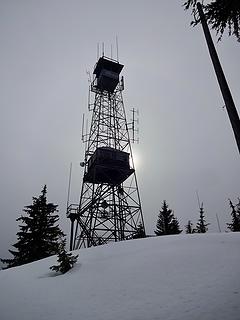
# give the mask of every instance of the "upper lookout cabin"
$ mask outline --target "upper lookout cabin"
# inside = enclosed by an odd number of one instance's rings
[[[122,69],[123,69],[123,65],[119,63],[120,62],[104,57],[100,57],[96,65],[93,73],[96,75],[96,83],[95,87],[101,91],[108,91],[109,93],[113,93],[115,89],[119,82],[119,75]]]

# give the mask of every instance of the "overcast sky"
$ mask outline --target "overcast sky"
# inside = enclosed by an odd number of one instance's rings
[[[211,223],[209,230],[213,232],[218,231],[216,217],[218,213],[222,230],[226,230],[226,222],[231,220],[227,198],[231,198],[235,203],[240,195],[240,158],[227,114],[208,53],[201,27],[190,28],[190,13],[183,10],[181,1],[155,1],[125,0],[121,1],[43,0],[0,0],[0,105],[1,109],[0,126],[1,161],[0,178],[0,257],[8,256],[8,251],[15,242],[19,224],[14,220],[21,215],[23,207],[31,203],[33,196],[38,196],[44,184],[48,186],[48,200],[59,205],[61,224],[65,232],[69,234],[69,221],[65,218],[69,168],[71,161],[73,165],[71,195],[71,202],[78,204],[83,171],[79,164],[84,158],[84,149],[80,140],[82,115],[87,113],[88,81],[87,70],[92,73],[97,57],[97,43],[105,42],[105,55],[111,56],[111,44],[113,48],[113,57],[116,57],[115,36],[119,41],[119,60],[124,65],[123,74],[125,78],[124,102],[127,113],[132,107],[139,108],[139,144],[133,146],[137,161],[137,174],[147,232],[153,233],[161,203],[165,199],[173,209],[183,229],[189,218],[195,223],[198,218],[197,190],[205,209],[207,221]],[[216,46],[237,107],[239,112],[240,98],[239,84],[240,80],[239,45],[235,39],[225,36]]]

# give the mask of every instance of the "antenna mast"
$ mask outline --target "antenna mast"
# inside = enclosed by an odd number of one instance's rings
[[[67,209],[69,205],[70,193],[71,182],[72,168],[72,163],[70,163],[69,179],[68,188],[67,203]]]
[[[199,209],[201,209],[201,207],[199,197],[198,190],[196,190],[196,192],[198,203]]]
[[[119,61],[119,57],[118,48],[118,38],[116,35],[116,49],[117,57],[117,61]]]

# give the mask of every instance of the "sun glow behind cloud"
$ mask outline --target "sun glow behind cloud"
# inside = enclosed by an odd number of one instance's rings
[[[131,162],[131,165],[136,169],[134,170],[139,170],[141,166],[141,156],[139,152],[139,151],[134,150],[132,153],[133,159],[133,165]]]

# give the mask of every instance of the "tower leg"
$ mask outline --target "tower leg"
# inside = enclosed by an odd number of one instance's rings
[[[71,218],[70,222],[71,220],[71,224],[70,239],[70,251],[74,250],[73,249],[73,244],[74,230],[74,220],[76,219]]]

